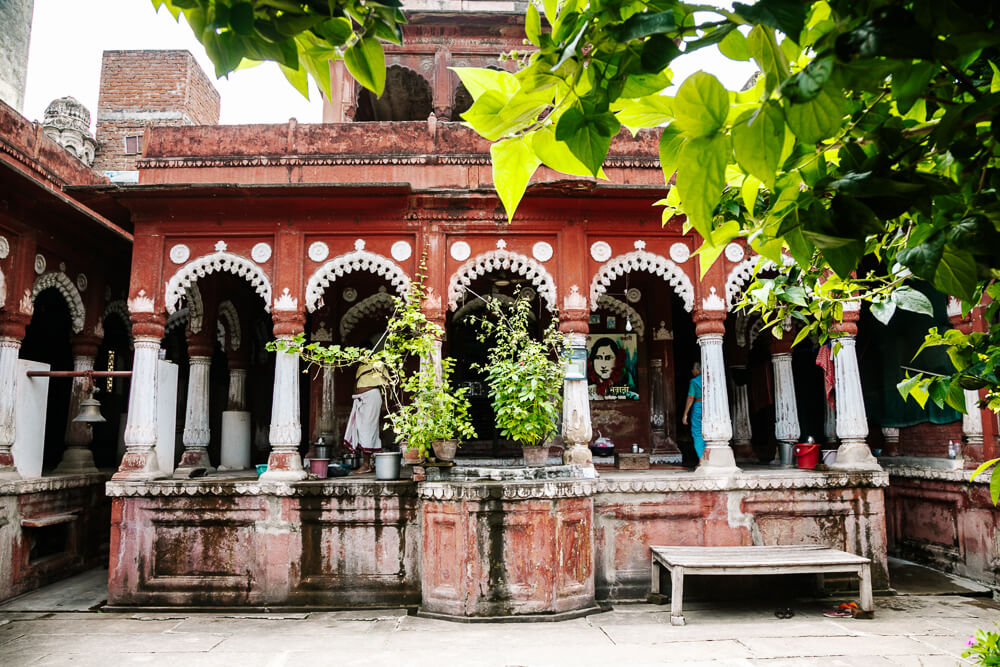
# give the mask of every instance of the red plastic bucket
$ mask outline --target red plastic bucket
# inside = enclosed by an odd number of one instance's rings
[[[797,468],[808,469],[814,469],[819,461],[820,451],[820,445],[817,443],[800,443],[795,445],[793,453],[796,458]]]

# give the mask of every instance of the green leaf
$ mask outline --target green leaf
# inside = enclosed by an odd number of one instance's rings
[[[797,43],[800,35],[805,25],[808,4],[797,0],[760,0],[751,6],[738,2],[733,4],[734,11],[737,15],[751,23],[768,25],[779,30]]]
[[[990,492],[991,498],[995,506],[997,505],[1000,500],[1000,474],[995,469],[991,475],[990,488]]]
[[[711,243],[713,212],[719,202],[725,182],[725,169],[731,153],[729,138],[723,134],[712,137],[701,137],[687,141],[682,149],[677,177],[677,187],[682,203],[682,207],[689,221],[705,240]]]
[[[566,143],[572,152],[588,169],[592,175],[597,176],[609,149],[611,140],[620,128],[620,124],[613,114],[609,112],[584,111],[579,105],[575,105],[565,112],[560,118],[556,126],[556,138]]]
[[[935,273],[933,283],[936,288],[947,294],[958,297],[963,300],[973,300],[977,282],[977,272],[975,260],[969,252],[963,251],[956,251],[945,247]]]
[[[668,183],[676,171],[681,155],[682,149],[687,139],[679,130],[672,126],[669,126],[664,129],[660,139],[659,148],[659,157],[662,170],[665,178],[665,182]]]
[[[784,54],[780,49],[775,39],[773,29],[758,25],[751,30],[747,38],[747,45],[750,52],[762,72],[769,78],[773,78],[776,86],[789,76],[787,61]],[[772,88],[769,84],[768,89]]]
[[[239,2],[232,5],[229,12],[229,23],[237,34],[242,35],[252,35],[254,31],[254,20],[253,5],[249,2]]]
[[[511,97],[519,89],[520,85],[515,75],[505,71],[483,68],[461,67],[449,68],[458,75],[462,83],[475,102],[484,92],[491,90],[495,92],[505,101]]]
[[[921,292],[911,287],[903,286],[892,293],[892,302],[901,309],[912,312],[924,314],[933,317],[934,314],[932,302]]]
[[[896,102],[898,111],[905,115],[925,91],[926,86],[940,68],[935,62],[920,61],[911,65],[907,63],[893,73],[891,83],[892,95]]]
[[[534,138],[532,142],[532,147],[535,154],[545,166],[565,174],[580,176],[591,176],[589,169],[572,153],[567,144],[556,139],[555,130],[551,127],[546,127],[534,133]],[[607,178],[602,168],[597,175],[600,178]]]
[[[738,236],[740,230],[738,220],[729,220],[712,231],[711,239],[706,239],[694,254],[698,255],[700,278],[703,278],[708,271],[725,249],[726,245],[734,238]]]
[[[816,97],[808,102],[800,104],[793,104],[789,103],[784,106],[785,118],[792,132],[806,144],[814,144],[835,134],[843,125],[846,105],[844,97],[839,93],[831,93],[829,88],[824,88]]]
[[[550,25],[554,25],[557,19],[559,0],[543,0],[543,10],[547,21]]]
[[[525,20],[525,30],[526,36],[530,43],[536,46],[540,46],[540,34],[541,30],[540,17],[537,7],[533,3],[529,2]]]
[[[974,472],[970,476],[970,480],[973,480],[981,474],[990,468],[996,466],[1000,463],[1000,458],[997,458],[986,461],[976,468]],[[1000,478],[997,474],[993,476]],[[996,501],[993,502],[996,504]]]
[[[385,83],[385,64],[383,48],[379,40],[373,37],[365,37],[347,49],[344,54],[344,62],[352,76],[363,86],[381,98]]]
[[[751,175],[744,179],[741,189],[741,198],[748,213],[751,217],[753,216],[761,182],[757,177]]]
[[[921,373],[907,378],[897,383],[897,389],[900,395],[905,401],[911,394],[923,377]]]
[[[816,98],[832,74],[834,67],[834,60],[832,56],[827,56],[814,59],[801,71],[787,79],[781,86],[781,94],[793,104],[804,103]]]
[[[749,49],[745,36],[737,30],[733,30],[726,35],[718,45],[720,52],[728,58],[738,61],[748,61],[751,57]]]
[[[667,71],[662,71],[657,73],[645,74],[629,74],[629,75],[619,97],[628,99],[639,98],[643,98],[657,94],[670,85],[671,81],[670,76]],[[663,100],[669,102],[671,98],[661,96],[657,95]]]
[[[651,36],[673,32],[676,28],[673,9],[657,13],[639,13],[634,15],[619,26],[610,26],[606,31],[619,42],[627,42]]]
[[[947,404],[957,411],[964,414],[968,410],[966,410],[964,390],[962,388],[956,381],[948,385],[947,393],[945,399]]]
[[[870,310],[873,316],[884,325],[888,325],[897,308],[897,304],[891,300],[876,302],[871,302]]]
[[[620,123],[628,128],[634,136],[639,129],[658,127],[672,120],[672,106],[670,98],[654,94],[637,99],[619,99],[612,105],[611,109],[615,114]]]
[[[286,79],[291,85],[308,100],[308,76],[305,68],[292,69],[283,65],[278,63],[279,68]]]
[[[692,138],[705,137],[715,133],[723,127],[729,110],[729,102],[726,90],[713,75],[700,71],[688,77],[679,88],[673,103],[676,125]]]
[[[929,237],[926,241],[900,251],[895,259],[908,268],[916,275],[926,280],[933,281],[937,271],[943,252],[945,241],[944,234],[938,233]]]
[[[673,39],[666,35],[659,34],[651,37],[643,44],[640,61],[643,70],[648,73],[659,73],[669,65],[671,61],[681,55],[681,51]]]
[[[487,139],[494,140],[503,135],[504,120],[500,114],[507,102],[507,98],[495,90],[487,90],[480,95],[469,109],[461,115],[462,119],[469,123],[474,130]]]
[[[736,160],[741,167],[764,183],[769,190],[774,190],[775,173],[778,167],[784,140],[784,119],[780,110],[771,104],[765,104],[756,115],[752,115],[745,121],[735,124],[732,131],[733,144]]]

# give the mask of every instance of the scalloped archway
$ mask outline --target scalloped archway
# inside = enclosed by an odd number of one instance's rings
[[[336,257],[323,264],[309,277],[306,287],[305,300],[307,311],[314,312],[323,305],[324,290],[339,278],[353,272],[366,271],[386,279],[401,298],[406,298],[409,290],[409,278],[400,266],[391,259],[364,249],[364,242],[356,242],[354,251]]]
[[[683,270],[671,260],[643,249],[637,249],[608,260],[596,272],[591,282],[590,291],[590,304],[592,310],[597,308],[600,296],[606,292],[608,287],[614,279],[627,273],[644,271],[664,278],[682,300],[685,310],[689,312],[693,309],[694,289],[691,280]]]
[[[128,338],[130,347],[134,344],[131,325],[131,319],[127,304],[124,299],[119,299],[107,303],[101,319],[106,319],[112,316],[117,317],[123,325]]]
[[[553,278],[541,263],[534,259],[522,254],[500,248],[481,254],[466,261],[449,279],[448,294],[448,306],[451,311],[457,310],[459,300],[473,280],[496,270],[505,270],[524,277],[534,286],[550,312],[554,312],[556,308],[556,287]]]
[[[645,329],[644,322],[640,314],[630,305],[620,300],[603,293],[598,299],[598,309],[603,308],[613,313],[630,321],[633,329],[641,341],[644,337]]]
[[[168,313],[172,314],[177,310],[182,299],[187,296],[186,292],[201,278],[214,273],[230,273],[247,280],[255,291],[264,301],[264,307],[267,312],[271,311],[272,286],[268,277],[261,267],[251,260],[226,251],[224,243],[220,241],[215,252],[195,259],[182,266],[167,282],[165,290],[165,305]],[[192,313],[193,317],[200,313]]]
[[[82,333],[85,322],[85,308],[80,294],[76,286],[62,271],[58,272],[47,272],[38,277],[33,284],[31,296],[33,302],[43,290],[53,288],[60,292],[67,304],[70,314],[73,333]]]
[[[238,351],[241,345],[241,331],[238,311],[232,301],[226,300],[219,304],[218,309],[218,321],[224,329],[225,337],[228,341],[228,350],[234,351]],[[227,350],[226,344],[223,344],[223,350]]]
[[[339,326],[339,331],[342,342],[351,333],[356,325],[364,318],[382,311],[391,311],[393,307],[393,301],[392,296],[386,292],[384,287],[380,287],[378,292],[352,305],[342,316]]]

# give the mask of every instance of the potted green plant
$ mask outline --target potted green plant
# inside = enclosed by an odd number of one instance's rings
[[[486,364],[478,367],[485,373],[497,425],[502,435],[521,444],[526,466],[543,466],[548,458],[547,441],[557,429],[560,416],[565,359],[564,340],[555,318],[536,340],[530,333],[530,300],[520,297],[508,307],[496,299],[486,299],[491,318],[480,318],[481,341],[491,343]]]
[[[451,358],[441,359],[439,372],[429,363],[423,363],[419,371],[406,377],[402,384],[403,389],[412,399],[389,417],[395,432],[404,435],[409,450],[415,450],[421,458],[427,457],[432,449],[437,460],[448,461],[453,460],[461,437],[467,439],[477,437],[469,416],[470,405],[466,395],[467,388],[453,388],[450,383],[454,362]]]

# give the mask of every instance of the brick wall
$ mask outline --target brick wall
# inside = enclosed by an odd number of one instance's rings
[[[126,154],[125,137],[142,136],[146,127],[217,124],[220,111],[220,97],[211,81],[189,52],[181,50],[169,51],[105,51],[103,55],[101,80],[96,122],[97,155],[94,166],[95,170],[135,170],[138,154]]]

